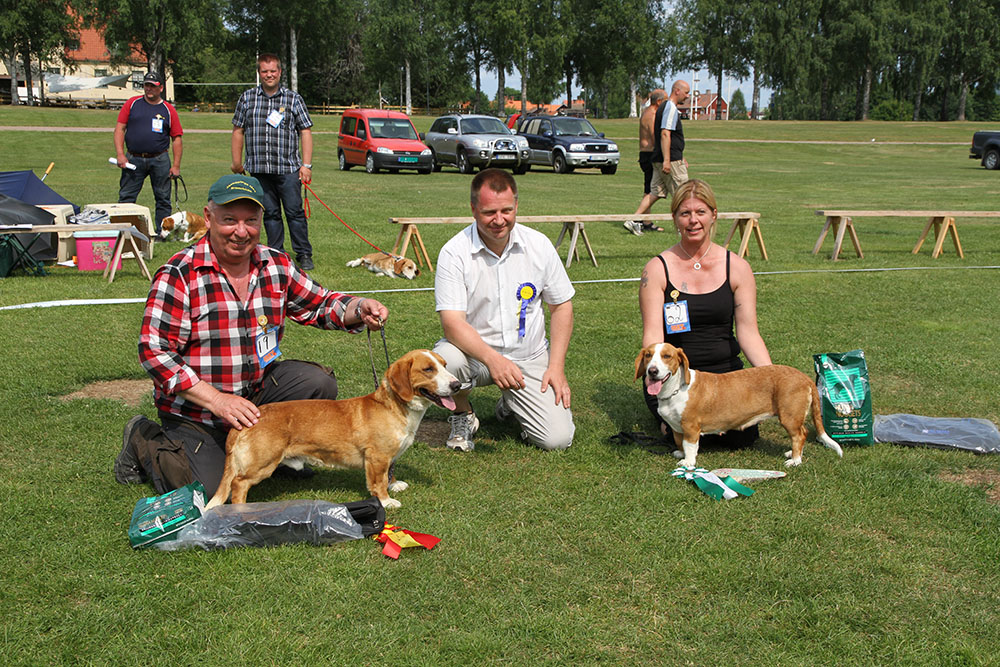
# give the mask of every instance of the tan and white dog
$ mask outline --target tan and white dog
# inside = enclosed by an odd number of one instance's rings
[[[413,260],[403,257],[391,255],[383,252],[375,252],[348,262],[345,266],[354,267],[364,265],[373,273],[390,277],[401,277],[411,280],[420,275],[420,271]]]
[[[454,411],[456,402],[450,396],[461,389],[459,381],[446,370],[444,358],[429,350],[413,350],[390,366],[378,388],[369,395],[341,400],[299,400],[260,405],[260,419],[253,427],[230,431],[227,439],[225,467],[219,488],[205,509],[224,504],[231,494],[233,503],[244,503],[250,488],[270,476],[279,463],[300,470],[306,463],[343,468],[364,468],[368,490],[387,508],[397,508],[402,504],[389,496],[389,491],[398,492],[408,488],[406,482],[389,479],[390,466],[412,443],[425,411],[433,403]]]
[[[747,428],[776,415],[792,440],[792,449],[785,453],[787,466],[800,466],[807,433],[804,421],[811,412],[819,441],[842,457],[842,449],[825,431],[822,421],[820,401],[816,386],[803,372],[789,366],[775,365],[750,368],[719,374],[691,370],[684,351],[668,343],[656,343],[641,350],[636,360],[636,379],[643,378],[648,394],[657,396],[659,415],[673,430],[680,466],[695,467],[700,434]]]
[[[186,211],[180,211],[164,218],[161,222],[161,230],[158,235],[160,239],[166,239],[172,233],[179,234],[183,232],[182,242],[187,243],[195,242],[204,236],[207,232],[204,218],[197,214]]]

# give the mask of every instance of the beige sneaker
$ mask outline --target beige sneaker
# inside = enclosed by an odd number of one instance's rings
[[[474,443],[472,437],[478,430],[480,424],[478,419],[474,412],[467,412],[450,415],[447,419],[451,425],[451,432],[449,437],[446,442],[446,448],[459,451],[469,452],[474,450]]]

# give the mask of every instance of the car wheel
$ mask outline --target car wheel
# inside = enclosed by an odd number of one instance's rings
[[[436,153],[432,149],[431,156],[431,170],[435,172],[440,172],[442,167],[437,157]]]
[[[513,174],[518,175],[523,175],[529,170],[530,166],[526,164],[522,164],[524,165],[517,166],[513,168]]]
[[[365,166],[366,172],[370,174],[376,174],[380,171],[377,165],[376,165],[374,156],[372,153],[368,153],[366,157]]]
[[[996,149],[990,149],[985,154],[982,162],[984,167],[989,170],[995,170],[1000,168],[1000,152]]]
[[[553,158],[553,168],[556,173],[564,174],[570,172],[565,156],[561,153],[556,153]]]
[[[434,168],[430,167],[426,167],[428,168],[423,168],[416,170],[421,174],[431,174]]]
[[[460,149],[457,154],[457,167],[460,173],[465,174],[471,174],[473,171],[473,167],[465,151]]]
[[[612,175],[616,173],[617,169],[617,165],[609,165],[601,167],[601,173],[607,175]]]
[[[349,170],[352,165],[349,164],[346,159],[346,156],[343,151],[338,151],[338,156],[339,168],[341,171],[345,171]]]

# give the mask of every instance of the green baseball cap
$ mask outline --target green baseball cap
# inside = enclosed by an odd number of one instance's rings
[[[240,199],[247,199],[252,201],[263,208],[263,193],[261,184],[255,177],[240,174],[230,174],[220,178],[209,188],[208,199],[217,204],[224,205]]]

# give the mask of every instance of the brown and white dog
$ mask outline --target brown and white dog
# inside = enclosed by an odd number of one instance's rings
[[[196,241],[203,237],[207,232],[204,218],[197,214],[186,211],[180,211],[161,219],[161,230],[158,235],[160,239],[166,239],[170,234],[183,232],[182,242],[189,243]]]
[[[843,456],[842,448],[826,433],[822,422],[820,400],[816,386],[803,372],[789,366],[775,365],[750,368],[719,374],[691,370],[684,351],[668,343],[656,343],[641,350],[636,360],[636,379],[643,378],[648,394],[657,396],[659,415],[673,430],[680,466],[695,467],[700,434],[747,428],[776,415],[792,440],[792,449],[785,453],[787,466],[800,466],[806,437],[805,419],[811,412],[819,441]]]
[[[348,262],[345,266],[354,267],[364,265],[373,273],[390,277],[403,277],[411,280],[420,275],[420,271],[413,260],[403,257],[391,255],[383,252],[375,252]]]
[[[454,411],[456,402],[449,396],[460,390],[460,382],[445,369],[445,359],[428,350],[413,350],[390,366],[378,388],[370,395],[342,400],[299,400],[260,405],[260,419],[253,427],[230,431],[226,444],[227,453],[223,475],[218,489],[205,509],[224,504],[231,494],[233,503],[245,503],[248,489],[269,477],[280,462],[299,470],[306,463],[344,468],[364,468],[367,488],[387,508],[397,508],[402,504],[389,496],[389,491],[398,492],[408,488],[406,482],[389,479],[390,466],[412,443],[425,411],[433,403]]]

